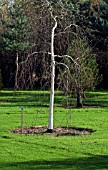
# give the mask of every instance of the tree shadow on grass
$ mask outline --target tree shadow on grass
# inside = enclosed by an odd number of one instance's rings
[[[1,96],[2,96],[0,101],[0,106],[3,107],[17,107],[15,106],[24,107],[49,107],[50,95],[50,93],[48,92],[44,94],[44,91],[39,92],[36,91],[36,93],[33,93],[33,94],[29,92],[25,93],[24,92],[16,94],[15,96],[11,95],[10,91],[9,93],[0,92]],[[56,96],[59,96],[60,94],[61,98],[61,99],[57,100],[55,100],[55,103],[61,103],[62,100],[62,94],[61,93],[57,93]],[[7,98],[3,98],[2,100],[2,97],[6,97]]]
[[[49,107],[50,95],[49,91],[40,91],[36,90],[38,91],[33,91],[33,94],[32,91],[19,91],[14,94],[15,93],[11,91],[5,92],[7,91],[0,92],[1,99],[0,102],[0,106],[3,107],[13,107],[20,106],[37,107]],[[106,97],[107,93],[103,94],[99,94],[98,92],[95,97],[95,95],[91,93],[90,94],[88,93],[87,97],[83,102],[84,105],[92,105],[102,107],[107,107],[108,105],[108,100],[107,102]],[[57,104],[59,106],[65,102],[67,103],[67,99],[64,100],[64,94],[61,92],[55,92],[55,104]],[[103,96],[102,100],[99,100],[99,98],[96,99],[96,96],[102,96]],[[71,98],[72,100],[74,99],[75,101],[75,103],[72,105],[76,104],[76,99],[77,98]],[[93,99],[91,102],[90,98],[94,98]],[[3,96],[3,100],[2,98]],[[4,98],[5,97],[7,98]]]
[[[106,155],[97,155],[93,156],[86,158],[70,159],[63,159],[50,161],[44,160],[34,161],[22,162],[8,163],[0,164],[0,168],[4,169],[21,170],[49,170],[47,169],[54,170],[63,170],[67,169],[74,170],[96,170],[108,169],[108,156]]]

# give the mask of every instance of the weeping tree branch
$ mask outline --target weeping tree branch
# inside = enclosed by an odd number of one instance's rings
[[[72,56],[66,55],[61,56],[59,55],[55,55],[55,57],[62,58],[68,58],[75,64],[80,67],[80,66],[76,61],[76,60],[71,57]]]
[[[29,54],[25,60],[19,63],[19,65],[24,64],[29,60],[29,57],[30,59],[33,55],[37,54],[41,54],[42,53],[51,55],[51,52],[39,51],[41,52],[34,52],[31,54]]]

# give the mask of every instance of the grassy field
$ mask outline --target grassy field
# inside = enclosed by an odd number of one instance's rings
[[[21,108],[24,107],[24,114],[25,126],[31,126],[46,125],[48,124],[49,104],[49,91],[22,91],[14,92],[10,90],[2,90],[0,93],[0,170],[49,170],[47,169],[55,170],[59,169],[60,170],[108,170],[108,91],[104,91],[88,92],[87,97],[84,101],[85,105],[86,104],[98,105],[100,107],[87,107],[78,109],[76,108],[71,108],[67,109],[61,106],[65,106],[67,102],[75,103],[75,99],[67,99],[61,92],[56,92],[55,98],[54,115],[54,125],[59,126],[68,126],[88,128],[92,129],[96,131],[90,135],[76,136],[66,136],[56,137],[50,136],[11,134],[10,130],[21,127]]]

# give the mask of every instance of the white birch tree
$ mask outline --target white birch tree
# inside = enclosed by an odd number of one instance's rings
[[[49,120],[48,131],[51,132],[53,131],[53,114],[54,100],[54,91],[55,77],[55,62],[54,47],[54,40],[55,30],[57,27],[57,22],[56,17],[57,16],[53,17],[55,24],[54,22],[54,27],[52,28],[51,37],[51,83],[50,98],[50,107]]]
[[[57,36],[57,34],[55,34],[55,32],[57,28],[58,22],[57,23],[58,18],[61,19],[59,18],[63,18],[64,13],[63,11],[63,6],[61,1],[57,1],[61,4],[57,4],[61,6],[59,7],[62,8],[61,12],[61,14],[59,14],[59,16],[54,15],[53,12],[53,7],[52,7],[50,2],[47,0],[47,4],[49,5],[50,13],[51,17],[54,22],[54,26],[52,27],[51,34],[51,83],[50,98],[49,114],[49,118],[48,129],[47,131],[49,132],[53,132],[53,118],[54,114],[53,116],[54,110],[53,112],[54,104],[54,92],[55,76],[55,57],[59,57],[62,58],[66,57],[71,59],[75,64],[77,64],[71,57],[71,56],[66,55],[62,56],[56,55],[54,53],[54,46],[55,36]],[[59,32],[58,34],[62,34],[67,33],[65,32],[69,29],[67,28],[70,28],[72,24],[68,25],[67,27],[65,27],[63,32]],[[67,67],[64,63],[58,63],[64,65],[68,70],[68,65]]]

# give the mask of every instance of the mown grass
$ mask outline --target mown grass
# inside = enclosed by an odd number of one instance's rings
[[[46,125],[48,124],[49,104],[49,91],[22,91],[14,92],[10,90],[2,90],[0,93],[0,169],[3,170],[49,170],[47,169],[56,170],[56,169],[63,170],[104,170],[108,169],[108,91],[104,91],[88,92],[87,95],[88,96],[84,101],[84,103],[89,104],[95,104],[101,106],[96,108],[83,108],[79,109],[73,108],[67,109],[57,106],[63,106],[67,102],[67,98],[60,92],[56,92],[55,98],[54,117],[54,124],[57,126],[68,126],[89,128],[97,131],[90,135],[78,136],[70,136],[54,137],[50,136],[28,135],[19,135],[13,134],[9,131],[21,126],[21,108],[24,107],[24,114],[25,126],[31,126]],[[75,103],[75,99],[68,99],[72,102]]]

